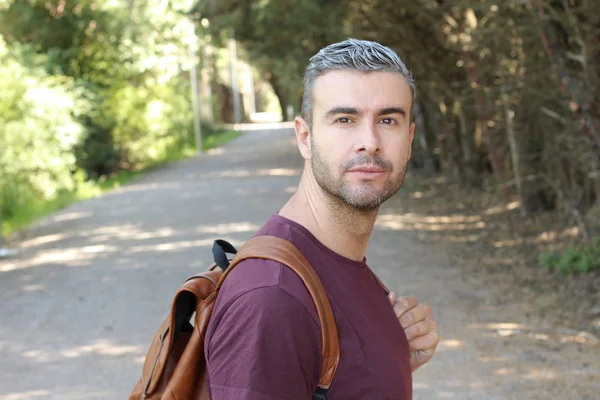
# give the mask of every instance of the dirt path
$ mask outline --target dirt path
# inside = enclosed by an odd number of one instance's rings
[[[167,311],[172,294],[183,279],[207,266],[211,258],[210,246],[215,238],[224,238],[240,246],[287,199],[297,183],[301,163],[289,129],[251,131],[214,154],[178,163],[150,174],[134,184],[98,198],[75,205],[47,219],[11,245],[20,249],[18,258],[0,261],[0,400],[43,399],[125,399],[139,374],[143,354],[156,328]],[[480,280],[486,277],[470,274],[448,260],[452,249],[421,242],[407,227],[407,216],[402,210],[403,200],[411,193],[409,187],[383,207],[367,256],[369,263],[393,291],[415,294],[434,308],[442,339],[436,358],[415,374],[415,399],[600,399],[600,347],[594,339],[557,326],[545,326],[543,322],[531,320],[523,310],[530,305],[499,301],[497,293],[488,291]]]

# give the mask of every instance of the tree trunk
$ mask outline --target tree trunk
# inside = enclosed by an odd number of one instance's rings
[[[435,176],[438,171],[436,160],[427,139],[428,133],[428,128],[425,123],[426,119],[425,114],[427,109],[419,102],[417,102],[414,107],[414,111],[416,128],[416,134],[418,137],[418,143],[420,147],[424,166],[429,176]]]
[[[463,53],[463,59],[467,75],[470,85],[474,91],[474,98],[476,114],[476,123],[478,127],[482,132],[482,136],[486,138],[488,143],[488,152],[494,173],[498,181],[504,185],[507,181],[506,172],[503,161],[504,158],[501,151],[497,145],[497,141],[495,137],[488,128],[487,124],[488,120],[487,113],[487,101],[486,96],[481,90],[480,85],[479,76],[473,56],[472,51],[467,51]],[[509,192],[508,187],[503,185],[502,188],[503,197],[507,200],[509,196]]]
[[[282,120],[287,122],[287,104],[288,106],[286,94],[284,89],[279,83],[278,79],[272,73],[269,78],[269,82],[277,98],[280,105],[281,111]]]
[[[521,173],[520,158],[520,147],[515,133],[513,121],[514,119],[514,111],[510,108],[510,104],[508,95],[505,91],[502,95],[502,101],[504,110],[505,128],[509,145],[512,165],[513,177],[520,203],[520,207],[521,215],[524,217],[528,215],[527,209],[525,206],[525,199],[523,189],[523,185]]]
[[[479,163],[479,158],[475,147],[474,136],[468,127],[461,102],[459,101],[456,105],[456,113],[459,123],[460,141],[462,152],[462,158],[464,162],[464,180],[467,186],[471,188],[481,188],[483,183],[483,178],[481,169]]]

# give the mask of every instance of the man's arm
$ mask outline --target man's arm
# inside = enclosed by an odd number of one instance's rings
[[[237,298],[224,310],[219,311],[217,324],[207,342],[207,358],[208,372],[212,397],[218,400],[257,400],[262,399],[295,400],[311,398],[319,378],[321,366],[321,331],[318,323],[303,303],[277,285],[252,289]]]

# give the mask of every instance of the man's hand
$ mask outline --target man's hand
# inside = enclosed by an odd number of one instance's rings
[[[411,366],[413,372],[430,360],[435,353],[439,340],[436,321],[433,319],[431,307],[425,305],[419,304],[416,298],[411,296],[397,298],[394,292],[389,293],[389,299],[394,309],[397,318],[404,329],[408,340],[411,354],[410,358]]]

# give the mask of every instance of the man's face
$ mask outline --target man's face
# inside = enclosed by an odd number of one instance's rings
[[[409,85],[399,73],[377,72],[361,73],[349,71],[331,71],[316,79],[313,89],[313,125],[310,134],[310,166],[316,181],[326,193],[357,209],[364,210],[374,210],[399,190],[404,182],[414,134],[414,124],[410,122],[412,95]]]

